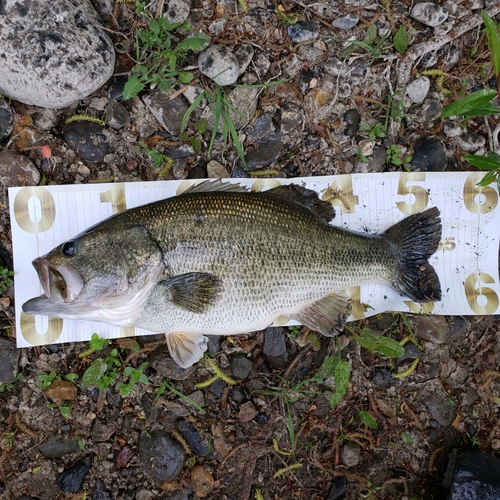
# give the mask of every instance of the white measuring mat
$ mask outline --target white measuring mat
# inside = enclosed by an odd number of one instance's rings
[[[500,220],[499,196],[495,184],[480,188],[477,183],[485,174],[481,172],[405,173],[361,174],[289,179],[226,179],[261,191],[282,183],[296,183],[316,191],[321,199],[331,201],[337,214],[331,225],[367,233],[380,233],[407,216],[434,206],[439,208],[443,225],[442,240],[438,250],[429,260],[439,277],[444,298],[440,302],[416,304],[384,284],[369,284],[347,290],[353,303],[351,321],[386,311],[395,311],[445,315],[499,314],[500,289],[498,271]],[[122,210],[180,194],[190,185],[201,181],[160,181],[150,182],[9,188],[9,193],[13,246],[17,339],[18,347],[89,340],[93,333],[110,338],[152,333],[140,329],[117,327],[98,322],[60,319],[27,315],[21,311],[24,302],[43,293],[32,260],[104,219]]]

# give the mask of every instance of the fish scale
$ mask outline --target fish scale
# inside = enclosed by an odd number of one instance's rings
[[[437,249],[441,235],[439,212],[436,208],[408,217],[378,236],[352,232],[327,224],[334,216],[332,205],[319,199],[316,193],[296,185],[283,186],[259,193],[245,191],[233,185],[206,182],[178,196],[121,212],[98,224],[34,261],[45,293],[23,305],[24,312],[74,319],[89,319],[165,333],[170,352],[179,365],[188,367],[202,357],[207,341],[205,335],[240,334],[265,328],[282,314],[326,335],[333,335],[341,329],[350,311],[350,299],[342,290],[369,282],[383,282],[415,301],[441,300],[439,279],[427,260]]]

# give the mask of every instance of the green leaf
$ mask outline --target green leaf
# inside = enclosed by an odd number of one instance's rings
[[[102,358],[96,358],[85,372],[82,378],[82,387],[86,387],[97,383],[103,376],[106,372],[108,367]]]
[[[476,155],[465,155],[464,159],[472,165],[483,170],[488,170],[490,171],[500,169],[500,157],[497,159]]]
[[[189,142],[190,140],[191,146],[192,146],[195,153],[196,154],[200,154],[202,145],[201,142],[201,140],[197,137],[190,137]]]
[[[389,357],[398,357],[404,354],[404,348],[394,340],[388,337],[381,335],[374,334],[371,330],[364,328],[361,332],[361,336],[358,335],[351,330],[353,336],[361,346],[369,350],[377,352]]]
[[[364,410],[360,410],[362,411],[359,411],[359,416],[362,423],[367,426],[371,428],[377,428],[377,422],[375,418],[374,418],[372,414]]]
[[[330,406],[333,410],[346,394],[348,384],[350,376],[350,367],[348,362],[343,361],[339,361],[335,368],[335,381],[336,391],[334,395],[330,398]]]
[[[71,419],[70,408],[70,404],[68,405],[64,405],[59,407],[60,412],[62,416],[66,419]]]
[[[479,186],[487,186],[492,183],[495,179],[498,179],[498,172],[496,171],[489,171],[483,178],[483,179],[476,184]]]
[[[192,81],[194,77],[193,73],[191,72],[179,72],[179,78],[180,82],[186,84]]]
[[[332,355],[324,360],[316,375],[317,379],[322,381],[335,374],[335,369],[340,360],[338,356]]]
[[[180,42],[177,46],[176,50],[191,50],[195,52],[202,48],[206,44],[210,42],[210,37],[202,33],[185,38],[181,43]]]
[[[189,107],[183,117],[181,122],[180,131],[183,132],[186,128],[190,117],[193,112],[200,104],[205,97],[206,95],[206,91],[202,91],[195,99],[191,105]]]
[[[490,102],[498,93],[492,89],[481,89],[457,101],[451,103],[445,107],[439,116],[439,118],[443,118],[460,115],[468,114],[468,116],[473,116],[473,110],[480,109]]]
[[[500,113],[500,107],[493,103],[488,103],[478,107],[468,112],[464,113],[464,117],[479,116],[491,116],[496,115]]]
[[[413,444],[413,440],[411,436],[411,435],[406,432],[402,432],[401,437],[401,438],[405,443],[410,445]]]
[[[393,43],[394,47],[400,54],[404,54],[408,47],[408,39],[406,27],[402,24],[395,34],[393,38]]]
[[[366,34],[364,40],[367,44],[371,45],[375,41],[377,34],[377,27],[375,24],[371,24],[373,25],[370,25],[366,32]]]
[[[130,99],[136,96],[139,92],[143,90],[145,85],[136,75],[131,75],[128,80],[124,87],[123,94],[123,99],[126,100]]]
[[[482,16],[484,24],[485,24],[487,37],[492,59],[495,74],[497,78],[497,85],[500,92],[500,83],[498,79],[500,75],[500,37],[497,25],[496,24],[486,11],[482,11]]]

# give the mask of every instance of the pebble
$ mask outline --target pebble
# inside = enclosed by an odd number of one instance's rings
[[[428,394],[427,397],[423,398],[423,402],[430,415],[430,425],[434,428],[439,428],[446,427],[451,425],[455,416],[456,403],[452,399],[447,397],[443,392],[439,394]]]
[[[237,162],[234,166],[231,172],[231,178],[249,178],[250,176],[246,170],[243,167],[240,162]]]
[[[238,414],[238,418],[242,423],[248,422],[254,419],[258,412],[257,411],[255,407],[251,401],[247,401],[240,406],[240,409]]]
[[[273,123],[272,118],[269,114],[265,113],[257,117],[257,119],[251,124],[245,127],[244,132],[251,140],[256,141],[260,140],[267,135],[275,130]]]
[[[42,109],[32,115],[33,123],[37,128],[41,130],[48,131],[58,125],[60,118],[60,114],[56,110],[50,109]]]
[[[17,374],[20,352],[16,347],[15,343],[3,337],[0,337],[0,384],[6,384],[11,382]]]
[[[448,12],[439,5],[432,2],[423,2],[414,5],[413,9],[411,11],[410,16],[417,21],[418,21],[427,26],[434,27],[438,26],[444,22],[448,17]]]
[[[14,125],[14,117],[12,109],[4,99],[0,99],[0,141],[9,136],[13,129]]]
[[[420,104],[424,101],[429,91],[430,87],[430,82],[429,78],[425,76],[421,76],[408,84],[406,88],[406,92],[410,100],[414,103]]]
[[[258,424],[262,426],[263,426],[267,424],[269,419],[267,415],[264,413],[260,412],[254,417],[254,421]]]
[[[263,53],[259,53],[254,59],[254,67],[257,73],[260,77],[264,77],[267,73],[271,67],[271,63],[267,56]]]
[[[342,462],[348,467],[354,467],[358,465],[360,461],[361,449],[359,445],[354,442],[348,441],[341,447],[341,451],[340,453]]]
[[[344,114],[343,119],[347,126],[343,133],[349,137],[354,137],[358,131],[361,119],[360,115],[356,108],[347,110]]]
[[[133,457],[135,454],[134,450],[129,446],[125,445],[120,451],[117,456],[116,459],[116,463],[117,467],[122,468],[126,467],[129,462]]]
[[[214,479],[212,475],[206,468],[201,465],[196,465],[191,472],[191,485],[194,491],[195,495],[199,498],[203,498],[210,494],[213,489],[215,484]]]
[[[153,500],[155,496],[153,492],[144,489],[137,492],[135,496],[135,500]]]
[[[222,379],[218,379],[213,383],[211,384],[210,388],[210,392],[219,398],[221,397],[223,392],[227,385]]]
[[[59,488],[63,493],[77,493],[81,491],[85,478],[91,467],[93,462],[93,456],[89,455],[83,459],[76,462],[73,466],[59,474],[56,481]]]
[[[188,19],[190,11],[190,7],[187,3],[182,0],[169,0],[167,6],[166,11],[163,15],[166,20],[170,23],[175,24],[181,24]]]
[[[115,53],[112,41],[103,30],[97,14],[88,0],[53,0],[49,2],[42,0],[31,0],[27,9],[25,0],[11,0],[7,3],[2,2],[2,14],[0,18],[0,46],[2,50],[0,61],[0,93],[26,104],[47,108],[63,108],[71,105],[86,97],[102,87],[113,74],[115,59]]]
[[[92,500],[112,500],[112,496],[110,491],[104,486],[103,482],[99,479],[97,479],[92,490],[91,497]]]
[[[430,318],[423,316],[414,316],[412,320],[414,331],[417,337],[435,344],[443,344],[448,340],[449,334],[449,329],[444,317],[437,316]]]
[[[185,380],[192,374],[195,368],[194,365],[188,368],[181,368],[170,356],[168,346],[164,345],[160,346],[149,354],[147,360],[152,368],[165,378],[169,378],[173,380]]]
[[[56,379],[52,383],[49,388],[45,392],[46,396],[51,399],[59,405],[66,401],[75,401],[77,394],[77,387],[72,382],[64,380],[60,380]]]
[[[465,151],[473,153],[485,145],[486,141],[485,137],[473,131],[469,130],[465,130],[462,135],[456,138],[455,141],[460,148]]]
[[[93,427],[91,435],[92,435],[92,439],[96,442],[105,442],[109,440],[115,432],[115,429],[111,426],[107,425],[102,421],[100,419],[96,419]]]
[[[198,65],[201,73],[210,78],[218,85],[225,86],[235,83],[240,74],[239,62],[237,58],[228,46],[211,45],[201,53],[198,58]]]
[[[235,55],[238,62],[239,70],[239,77],[243,74],[252,60],[254,53],[254,49],[251,45],[247,44],[238,44],[233,50],[233,54]]]
[[[264,331],[264,336],[263,353],[267,356],[276,357],[281,356],[286,353],[286,344],[285,340],[286,336],[286,330],[281,327],[269,327]]]
[[[340,498],[344,495],[347,485],[347,480],[345,476],[341,476],[332,481],[330,489],[326,500],[336,500]]]
[[[332,22],[332,26],[339,29],[348,30],[353,28],[357,24],[359,20],[359,16],[355,14],[350,13],[345,16],[336,19]]]
[[[415,359],[420,357],[421,355],[421,351],[413,343],[409,343],[404,346],[404,354],[402,355],[396,359],[397,363],[399,364],[409,359]]]
[[[414,147],[413,156],[410,162],[410,169],[413,171],[444,171],[447,165],[448,160],[446,154],[446,147],[442,140],[435,136],[426,136],[416,141]]]
[[[288,134],[292,132],[297,129],[302,122],[303,118],[302,114],[298,111],[290,110],[281,110],[281,118],[280,129],[283,134]]]
[[[390,386],[397,380],[392,377],[390,370],[386,369],[378,369],[372,379],[372,382],[378,387],[385,388]]]
[[[194,454],[200,456],[207,456],[211,451],[210,447],[209,447],[203,442],[204,440],[194,425],[190,422],[184,419],[179,419],[177,426],[180,433],[187,443]]]
[[[141,458],[143,471],[156,481],[162,482],[176,479],[179,475],[183,467],[186,456],[185,451],[179,443],[170,438],[167,432],[163,430],[154,430],[140,434],[139,453]]]
[[[38,451],[44,456],[48,458],[60,458],[65,455],[77,451],[79,448],[77,439],[67,438],[57,435],[59,436],[52,437],[48,439],[38,446]]]
[[[234,376],[239,379],[242,380],[246,379],[250,374],[253,368],[253,363],[249,359],[244,356],[236,355],[231,358],[230,364],[231,370]]]
[[[290,82],[285,82],[280,84],[275,87],[275,96],[280,99],[289,104],[297,105],[298,106],[302,105],[304,99],[302,94],[296,85]]]
[[[110,101],[114,100],[123,101],[123,92],[125,84],[128,82],[128,75],[121,75],[114,78],[111,83],[108,89],[107,96]]]
[[[102,162],[106,154],[112,151],[109,144],[107,136],[103,133],[104,127],[97,123],[85,121],[76,121],[64,125],[63,133],[64,137],[67,144],[84,160],[93,163]]]
[[[207,173],[209,178],[230,178],[229,174],[227,170],[222,164],[215,160],[211,160],[207,165]]]
[[[105,120],[107,125],[114,129],[121,129],[128,123],[129,119],[129,113],[125,106],[116,100],[111,100],[105,108],[106,117]]]
[[[213,21],[208,27],[208,32],[213,34],[217,36],[218,35],[224,30],[227,24],[228,20],[224,18],[220,18]]]
[[[314,21],[300,21],[295,24],[288,27],[287,31],[288,35],[292,42],[297,43],[301,43],[306,42],[317,39],[319,35],[319,26],[318,22]]]
[[[443,132],[448,138],[452,138],[460,136],[463,132],[463,128],[460,125],[459,119],[454,118],[449,119],[445,119],[443,126]]]
[[[192,169],[189,170],[188,174],[187,179],[204,179],[208,177],[207,170],[203,166],[199,165],[195,165]]]
[[[229,115],[234,125],[237,130],[246,125],[254,117],[257,107],[259,89],[255,87],[237,87],[228,94],[227,99],[230,104],[237,112],[230,108]]]
[[[335,57],[331,57],[325,61],[324,66],[324,70],[329,76],[336,77],[341,76],[346,74],[349,68],[346,64]]]
[[[247,165],[247,169],[250,171],[254,171],[268,166],[279,159],[280,156],[283,149],[283,144],[281,140],[281,133],[273,132],[261,140],[257,146],[248,153],[247,153],[245,157]]]
[[[320,107],[324,106],[328,104],[333,100],[334,94],[328,91],[321,88],[319,88],[316,92],[314,98],[314,103],[316,107]]]
[[[186,103],[181,96],[177,96],[175,99],[169,100],[174,91],[164,92],[166,91],[156,89],[142,97],[142,100],[146,106],[153,115],[161,124],[170,135],[177,137],[180,133],[180,128],[182,120],[188,108]]]

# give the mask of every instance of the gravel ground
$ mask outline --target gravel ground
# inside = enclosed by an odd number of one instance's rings
[[[12,287],[1,297],[0,371],[23,378],[0,387],[0,494],[1,498],[92,499],[334,499],[338,498],[445,499],[444,474],[452,448],[473,449],[500,457],[499,392],[498,362],[500,354],[498,317],[428,317],[386,313],[355,325],[404,343],[405,354],[396,360],[376,355],[345,334],[338,339],[319,338],[304,327],[270,329],[233,338],[213,338],[210,343],[216,367],[204,361],[184,372],[171,363],[160,336],[116,341],[90,353],[84,344],[52,345],[16,351],[7,340],[15,337]],[[185,136],[179,136],[180,119],[188,106],[184,90],[168,102],[148,87],[128,101],[119,97],[125,78],[135,64],[134,30],[147,27],[147,17],[136,14],[134,3],[117,3],[102,17],[118,52],[114,78],[99,91],[70,108],[51,111],[12,101],[5,104],[15,112],[16,130],[0,141],[0,150],[20,152],[38,174],[40,184],[59,184],[240,176],[287,177],[402,170],[404,166],[387,161],[386,150],[396,144],[399,158],[410,170],[472,170],[461,156],[498,148],[498,116],[470,120],[465,127],[437,118],[444,105],[474,90],[496,86],[485,35],[481,32],[480,11],[484,6],[498,20],[498,1],[447,1],[424,12],[424,17],[448,15],[435,28],[421,23],[409,2],[382,3],[360,0],[338,2],[248,1],[247,12],[235,1],[192,0],[188,21],[195,31],[212,34],[211,43],[231,48],[238,44],[253,48],[251,61],[237,81],[248,85],[287,82],[263,87],[225,87],[239,113],[232,116],[246,154],[247,169],[220,133],[209,150],[213,120],[208,110],[195,110]],[[332,411],[328,399],[335,390],[335,381],[319,367],[339,350],[352,369],[345,397]],[[83,374],[99,360],[119,360],[116,379],[85,386]],[[6,193],[3,188],[0,209],[2,260],[9,267],[11,248]],[[199,72],[197,55],[188,53],[183,63],[201,86],[213,89],[209,78]],[[19,157],[4,157],[4,183],[18,182]],[[399,54],[393,36],[402,25],[408,34],[408,47]],[[77,113],[105,120],[107,125],[86,121],[64,122]],[[190,34],[183,28],[173,31],[177,41]],[[154,2],[148,7],[155,16],[164,2]],[[348,43],[354,39],[367,43],[370,47]],[[379,122],[385,136],[375,134]],[[143,377],[134,386],[131,376]],[[96,2],[104,10],[108,1]]]

